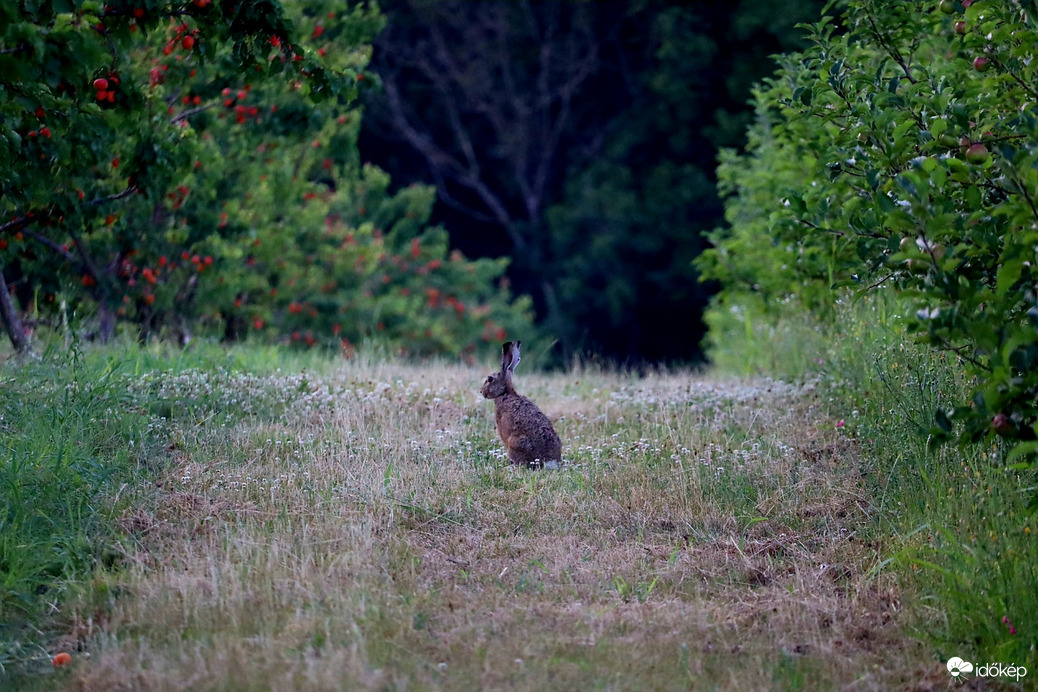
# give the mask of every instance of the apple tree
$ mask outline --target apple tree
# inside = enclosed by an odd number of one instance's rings
[[[400,318],[368,283],[388,260],[415,247],[447,256],[442,230],[421,227],[431,198],[417,190],[388,195],[388,179],[356,161],[356,112],[352,101],[365,82],[370,39],[383,23],[374,7],[315,0],[284,5],[270,0],[131,1],[103,3],[83,2],[17,3],[0,8],[0,110],[4,117],[0,138],[5,163],[0,169],[0,309],[15,346],[27,347],[7,285],[13,285],[18,302],[37,321],[96,311],[97,337],[110,339],[119,320],[136,323],[141,335],[177,333],[182,339],[199,330],[237,339],[248,333],[311,342],[361,338],[379,327],[401,341],[417,330],[430,350],[458,350],[494,320],[527,322],[522,304],[512,305],[506,290],[491,288],[502,266],[456,260],[473,283],[445,279],[456,291],[471,290],[453,299],[470,308],[467,321],[452,320],[450,330]],[[293,293],[291,283],[329,271],[318,287],[327,324],[306,326],[297,323],[317,309],[297,310],[313,287]],[[352,247],[376,265],[347,261]],[[376,306],[356,309],[357,296],[370,299]],[[382,213],[375,220],[363,219],[367,206]],[[431,269],[419,279],[445,278]],[[348,266],[354,278],[339,275]]]
[[[312,56],[298,56],[282,6],[269,1],[160,3],[144,0],[137,2],[58,2],[8,3],[3,6],[0,64],[4,123],[0,138],[5,164],[0,171],[5,282],[19,276],[23,294],[46,301],[59,293],[60,283],[75,275],[98,306],[103,337],[111,336],[120,289],[119,275],[125,260],[153,240],[152,234],[133,238],[119,222],[128,215],[144,215],[159,205],[193,158],[188,111],[203,104],[178,104],[169,92],[185,80],[170,81],[165,73],[182,74],[204,84],[256,69],[263,76],[310,78],[330,96],[351,97],[340,85],[351,83],[331,76]],[[269,60],[269,38],[280,37],[282,59]]]
[[[1010,460],[1027,462],[1038,450],[1038,148],[1038,67],[1033,58],[1038,39],[1038,16],[1034,2],[985,0],[924,3],[852,0],[838,19],[828,18],[807,29],[814,45],[804,52],[783,58],[782,69],[756,91],[757,119],[745,154],[726,153],[719,174],[730,196],[726,212],[732,228],[718,231],[699,265],[707,275],[726,283],[727,302],[769,309],[791,299],[823,316],[840,292],[894,291],[909,304],[908,328],[921,341],[957,354],[962,365],[977,378],[974,397],[951,410],[935,412],[934,439],[957,438],[966,443],[997,437],[1010,441]]]

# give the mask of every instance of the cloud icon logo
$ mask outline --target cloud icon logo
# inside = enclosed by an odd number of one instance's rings
[[[958,657],[951,657],[947,663],[947,668],[950,674],[954,677],[958,677],[960,674],[972,672],[974,668],[973,664]]]

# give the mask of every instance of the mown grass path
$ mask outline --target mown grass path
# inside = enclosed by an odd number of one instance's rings
[[[640,378],[592,371],[548,376],[518,373],[516,385],[553,419],[564,443],[565,465],[558,471],[534,472],[508,467],[494,429],[492,404],[477,394],[485,369],[346,363],[322,372],[250,376],[201,371],[151,375],[133,382],[133,396],[151,411],[168,442],[153,462],[165,470],[156,484],[135,488],[134,510],[123,516],[125,568],[64,608],[73,625],[69,636],[87,648],[65,676],[72,687],[85,690],[596,689],[893,689],[946,681],[939,662],[907,633],[898,586],[891,574],[877,569],[886,547],[859,471],[858,447],[839,428],[812,387],[671,373]]]

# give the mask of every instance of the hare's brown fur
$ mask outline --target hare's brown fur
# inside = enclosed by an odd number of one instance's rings
[[[512,382],[512,373],[519,361],[519,348],[521,341],[503,343],[502,350],[502,369],[488,377],[480,391],[485,398],[494,400],[495,406],[495,419],[498,432],[507,449],[509,461],[514,464],[535,468],[554,462],[561,463],[561,441],[548,418],[530,399],[517,393]]]

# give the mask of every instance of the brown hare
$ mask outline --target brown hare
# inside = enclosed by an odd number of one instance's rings
[[[501,370],[488,376],[480,391],[483,397],[494,400],[497,431],[506,446],[510,463],[531,468],[557,468],[561,462],[561,441],[548,418],[529,398],[517,394],[512,381],[512,375],[520,360],[520,341],[504,343],[502,347],[502,363]]]

